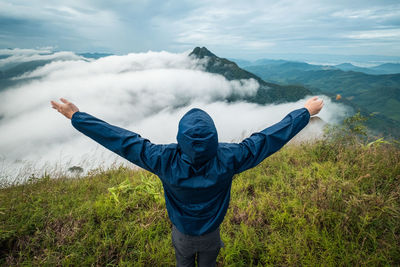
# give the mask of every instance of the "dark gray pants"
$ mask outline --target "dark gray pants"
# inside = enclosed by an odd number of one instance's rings
[[[207,266],[215,266],[217,257],[219,253],[221,247],[225,246],[224,245],[220,237],[220,230],[219,228],[213,232],[200,236],[194,236],[186,235],[182,233],[173,225],[172,230],[172,243],[175,249],[175,253],[176,257],[177,267],[190,266],[195,266],[196,257],[197,255],[197,261],[198,267]]]

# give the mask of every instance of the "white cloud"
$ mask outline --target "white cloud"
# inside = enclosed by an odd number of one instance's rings
[[[9,55],[8,57],[0,60],[0,70],[2,69],[9,68],[17,64],[24,62],[34,61],[41,60],[75,60],[82,59],[84,58],[77,55],[72,52],[58,52],[54,53],[48,52],[50,50],[45,50],[21,49],[17,50],[17,52],[12,54],[7,54],[8,51],[4,50],[0,50],[0,54]],[[42,53],[35,53],[35,51],[39,51]]]
[[[346,8],[335,12],[330,16],[334,17],[351,19],[355,20],[359,19],[370,20],[379,20],[393,18],[397,18],[400,14],[399,5],[385,6],[373,6],[368,8],[364,8],[359,6],[355,8],[351,9]]]
[[[383,29],[381,30],[369,30],[356,32],[348,35],[345,37],[352,39],[370,39],[375,40],[385,38],[396,38],[394,39],[400,38],[400,29]],[[367,44],[370,45],[370,44],[371,43]]]
[[[202,71],[204,62],[188,57],[187,53],[177,54],[165,52],[150,52],[121,56],[111,56],[86,62],[78,57],[73,60],[53,62],[23,76],[33,78],[31,82],[22,84],[12,89],[0,92],[0,115],[4,118],[0,119],[0,153],[6,165],[5,171],[0,176],[4,176],[8,173],[18,173],[14,170],[32,161],[40,169],[43,165],[58,166],[59,170],[79,164],[86,169],[95,167],[104,162],[106,166],[117,160],[115,156],[75,130],[65,118],[50,107],[49,101],[64,97],[75,103],[82,111],[90,113],[108,122],[134,131],[156,143],[166,143],[175,142],[177,127],[180,117],[192,107],[200,107],[207,111],[214,119],[222,141],[238,140],[254,131],[260,130],[280,120],[290,111],[303,106],[304,100],[294,103],[261,106],[248,103],[227,103],[223,100],[232,93],[247,95],[255,94],[259,86],[255,80],[228,81],[222,76]],[[334,122],[343,115],[344,107],[327,101],[326,107],[320,116],[327,122]],[[26,58],[32,58],[39,55],[28,54]]]
[[[376,1],[333,1],[309,0],[289,1],[285,0],[275,1],[231,1],[220,0],[188,1],[157,1],[153,0],[139,1],[95,1],[89,0],[73,1],[4,1],[0,0],[0,36],[4,36],[0,41],[1,47],[32,47],[46,45],[56,46],[63,50],[111,52],[118,54],[123,53],[165,49],[179,51],[197,46],[206,46],[212,48],[214,52],[224,57],[262,58],[267,54],[282,53],[291,53],[368,54],[377,53],[391,56],[398,54],[399,40],[398,35],[390,40],[380,40],[372,45],[364,45],[360,47],[350,47],[354,42],[368,44],[369,39],[342,38],[355,32],[382,29],[395,29],[399,27],[400,4],[394,0]]]
[[[0,49],[0,55],[11,55],[9,56],[16,55],[27,55],[25,56],[31,55],[44,54],[48,54],[53,52],[53,48],[51,47],[42,47],[44,48],[30,49],[22,49],[18,48],[12,49]]]

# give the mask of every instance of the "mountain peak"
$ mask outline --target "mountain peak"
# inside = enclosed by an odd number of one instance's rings
[[[216,55],[211,52],[205,47],[199,48],[201,47],[197,47],[188,55],[190,56],[194,56],[201,59],[201,58],[208,57],[217,57]]]
[[[223,76],[228,80],[237,80],[243,83],[243,80],[248,80],[253,79],[258,83],[259,87],[255,95],[244,97],[239,94],[234,93],[227,98],[228,102],[237,101],[246,101],[254,103],[263,104],[276,102],[295,101],[305,97],[307,95],[312,95],[311,91],[301,86],[282,86],[275,84],[266,82],[254,74],[243,69],[239,68],[237,64],[227,59],[218,57],[207,49],[206,47],[197,47],[188,55],[199,59],[208,58],[202,63],[206,72],[219,74]]]
[[[334,66],[341,67],[357,67],[353,65],[354,64],[348,63],[343,63],[341,64],[336,65]]]

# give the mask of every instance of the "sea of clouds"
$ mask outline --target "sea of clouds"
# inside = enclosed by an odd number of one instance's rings
[[[187,56],[189,52],[182,53],[152,52],[103,57],[99,59],[88,59],[70,52],[53,52],[48,50],[22,49],[2,49],[0,53],[0,66],[3,70],[22,62],[37,60],[52,60],[47,64],[13,79],[23,81],[10,88],[0,88],[0,179],[13,180],[24,179],[30,175],[41,175],[45,172],[66,174],[69,167],[79,166],[87,170],[99,167],[106,168],[113,164],[128,163],[83,135],[72,127],[70,121],[51,108],[50,101],[63,97],[76,104],[80,110],[89,113],[110,123],[138,133],[156,143],[175,143],[179,119],[191,108],[198,107],[208,112],[214,119],[219,135],[219,139],[224,142],[239,141],[253,132],[263,129],[279,121],[292,110],[303,107],[306,98],[297,102],[263,106],[244,102],[226,103],[225,98],[232,94],[247,96],[255,94],[260,84],[253,79],[229,81],[220,75],[204,72],[204,61]],[[327,97],[322,96],[325,101],[325,107],[318,116],[327,123],[337,123],[348,113],[348,109],[340,104],[331,102]],[[318,125],[304,130],[303,139],[318,137],[322,135],[322,126]]]

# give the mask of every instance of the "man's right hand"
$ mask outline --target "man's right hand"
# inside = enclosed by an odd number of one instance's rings
[[[62,103],[58,103],[55,101],[51,101],[51,103],[52,107],[69,119],[71,119],[73,114],[76,112],[80,111],[79,110],[74,104],[63,98],[60,98],[60,99]]]
[[[318,99],[318,95],[307,100],[306,104],[304,106],[309,112],[311,117],[312,116],[318,114],[322,108],[324,104],[322,99]]]

